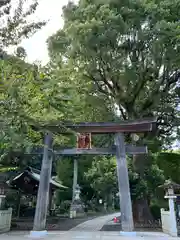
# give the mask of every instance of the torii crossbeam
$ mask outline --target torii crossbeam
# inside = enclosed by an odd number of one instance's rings
[[[37,203],[33,230],[38,231],[43,231],[45,228],[47,208],[48,196],[48,190],[50,174],[49,173],[51,169],[52,163],[52,152],[57,153],[58,155],[58,151],[52,151],[52,133],[68,134],[72,134],[72,132],[83,133],[102,134],[111,133],[115,135],[115,149],[100,149],[82,150],[68,149],[60,150],[59,153],[61,155],[67,155],[90,154],[116,154],[117,160],[117,169],[120,199],[121,215],[122,231],[127,232],[133,232],[134,228],[131,200],[129,186],[129,181],[127,165],[126,158],[126,152],[134,154],[147,153],[147,147],[142,147],[126,146],[124,140],[124,133],[137,133],[148,132],[152,131],[156,123],[156,119],[142,119],[144,120],[129,121],[125,121],[121,123],[82,123],[72,124],[70,123],[66,124],[62,124],[56,123],[46,126],[42,126],[42,128],[46,129],[48,132],[45,137],[45,143],[42,166],[41,169],[41,177],[39,186]],[[48,149],[51,149],[51,155],[49,156]]]
[[[71,156],[72,155],[116,155],[116,147],[113,147],[109,148],[100,148],[84,149],[80,149],[74,148],[64,149],[59,151],[55,151],[53,152],[57,155]],[[144,154],[148,153],[147,147],[145,146],[135,146],[127,145],[125,146],[126,154],[133,155],[140,154]]]
[[[65,148],[57,150],[53,150],[53,154],[58,155],[66,156],[79,155],[116,155],[116,147],[114,144],[114,146],[107,148],[97,148],[85,149],[69,148]],[[141,146],[125,145],[126,154],[129,155],[144,154],[148,153],[148,150],[146,146]],[[43,155],[43,149],[41,148],[34,148],[36,149],[32,149],[30,153],[24,153],[24,155]],[[15,155],[18,153],[16,152],[13,154]]]

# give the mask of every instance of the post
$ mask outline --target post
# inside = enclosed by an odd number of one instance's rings
[[[170,220],[171,236],[176,237],[177,237],[177,227],[176,216],[174,204],[174,200],[175,196],[171,196],[173,197],[169,197],[169,204]]]
[[[75,204],[76,198],[75,200],[76,194],[76,190],[78,178],[78,161],[75,155],[74,161],[73,176],[73,188],[72,197],[72,201],[70,211],[70,218],[75,218],[76,216],[77,207],[76,205],[78,204]]]
[[[37,234],[38,231],[45,232],[47,211],[48,210],[49,196],[49,185],[51,176],[52,164],[52,152],[50,152],[50,150],[52,147],[53,138],[52,140],[52,134],[48,132],[45,136],[45,143],[43,157],[41,169],[39,186],[38,193],[36,208],[34,221],[33,230],[31,233],[31,235],[33,235]]]
[[[171,189],[168,189],[167,195],[163,198],[168,199],[169,205],[169,217],[168,226],[167,226],[169,234],[173,237],[177,237],[178,235],[177,223],[175,209],[174,203],[174,199],[176,199],[176,197],[174,193],[174,190],[170,188]]]
[[[78,161],[76,157],[74,159],[74,167],[73,172],[74,170],[73,175],[73,188],[72,201],[74,200],[75,196],[75,192],[77,184],[78,176]]]
[[[49,191],[49,198],[48,211],[50,217],[52,214],[51,209],[52,211],[52,203],[53,193],[51,188]]]
[[[134,228],[133,217],[132,212],[132,208],[130,192],[129,185],[129,180],[127,164],[126,159],[125,145],[124,140],[124,135],[119,133],[115,135],[116,154],[117,160],[117,169],[118,181],[119,189],[120,203],[121,217],[122,231],[125,232],[133,232]]]
[[[19,189],[18,194],[18,200],[17,213],[17,217],[19,220],[20,215],[21,201],[21,193]]]

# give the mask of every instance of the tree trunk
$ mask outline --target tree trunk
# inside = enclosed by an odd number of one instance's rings
[[[147,199],[138,199],[134,201],[133,202],[133,214],[134,222],[139,223],[146,223],[153,220],[153,217],[150,211],[150,210]]]
[[[133,213],[134,221],[137,222],[145,222],[152,221],[153,219],[153,217],[151,213],[150,208],[149,206],[150,202],[148,197],[144,197],[146,198],[134,200],[133,203]],[[143,178],[144,172],[145,169],[151,165],[151,160],[147,154],[143,154],[141,155],[134,155],[133,158],[133,163],[135,171]]]

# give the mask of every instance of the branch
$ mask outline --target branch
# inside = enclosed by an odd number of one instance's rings
[[[152,96],[147,99],[147,100],[143,105],[141,109],[142,112],[151,107],[154,103],[153,94]]]
[[[134,90],[137,89],[136,91],[132,91],[134,92],[133,97],[131,101],[132,104],[134,104],[141,91],[142,91],[144,87],[147,82],[145,78],[145,77],[141,80],[140,85],[138,80],[137,83],[134,88]]]
[[[100,64],[100,68],[98,69],[97,69],[103,82],[104,82],[112,93],[115,93],[113,87],[109,82],[106,76],[106,74],[104,68],[100,62],[99,66]]]
[[[119,109],[124,120],[127,120],[127,117],[123,110],[121,106],[119,104]]]
[[[112,81],[113,86],[111,86],[114,94],[117,94],[118,92],[118,95],[120,91],[123,92],[122,88],[119,86],[118,81],[113,78],[111,78],[111,83]],[[105,78],[105,79],[109,79],[106,77],[105,69],[104,71],[104,66],[106,67],[106,71],[110,74],[108,75],[111,75],[111,68],[110,64],[108,67],[108,63],[104,62],[104,61],[100,55],[101,62],[103,62],[103,66],[102,67],[104,72]]]
[[[177,83],[180,78],[180,70],[179,69],[175,71],[169,78],[163,91],[163,93],[168,91],[170,88],[172,84]]]
[[[142,111],[146,110],[146,109],[151,107],[154,103],[155,99],[156,96],[157,98],[158,94],[160,98],[165,94],[163,93],[167,93],[170,89],[171,85],[177,83],[180,78],[180,70],[176,70],[175,73],[174,73],[170,76],[169,77],[166,81],[168,82],[166,83],[164,88],[161,92],[160,89],[160,87],[163,83],[165,80],[164,78],[166,78],[165,75],[166,74],[163,74],[163,78],[162,78],[159,84],[158,83],[156,88],[157,89],[155,89],[147,100],[142,107]]]

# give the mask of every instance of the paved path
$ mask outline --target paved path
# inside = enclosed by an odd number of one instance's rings
[[[106,222],[110,221],[113,217],[117,215],[118,214],[112,214],[105,216],[96,218],[92,220],[87,221],[70,230],[71,231],[52,232],[48,232],[48,235],[43,239],[50,240],[103,240],[129,240],[133,239],[142,240],[146,239],[149,240],[176,240],[180,238],[173,238],[166,235],[167,234],[160,233],[142,232],[144,233],[138,232],[136,237],[126,237],[120,236],[120,232],[107,232],[99,231]],[[11,232],[4,234],[0,234],[0,240],[23,240],[34,239],[29,236],[29,232]]]
[[[101,231],[95,232],[88,232],[69,231],[65,232],[51,232],[43,239],[48,240],[97,240],[145,240],[179,240],[179,238],[175,238],[169,237],[166,235],[162,233],[140,233],[135,237],[122,237],[119,232],[99,232]],[[0,239],[5,240],[34,240],[28,236],[29,232],[12,232],[8,234],[4,234],[0,235]]]
[[[119,213],[114,213],[112,214],[100,217],[95,218],[91,220],[85,221],[87,222],[82,223],[75,227],[70,230],[71,231],[84,231],[88,232],[95,231],[100,231],[103,226],[109,221],[113,219],[114,217],[119,215]]]

